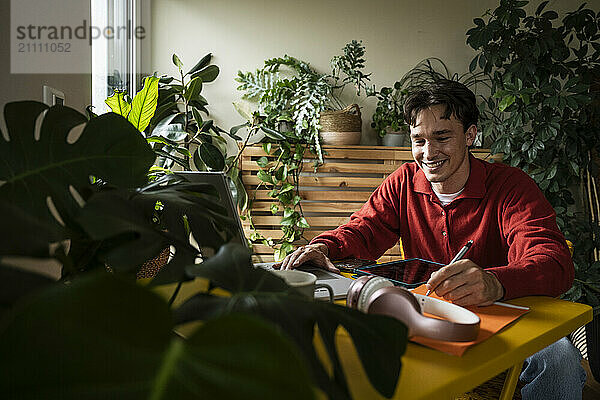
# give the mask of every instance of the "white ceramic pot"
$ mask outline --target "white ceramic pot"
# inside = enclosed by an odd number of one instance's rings
[[[398,132],[388,132],[382,139],[382,145],[392,147],[397,147],[410,146],[410,140],[408,132],[402,131]]]

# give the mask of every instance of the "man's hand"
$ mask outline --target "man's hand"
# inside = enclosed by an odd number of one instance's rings
[[[437,295],[458,305],[463,306],[475,305],[480,306],[490,305],[495,301],[503,297],[504,290],[501,284],[493,274],[484,270],[469,259],[464,259],[443,267],[433,273],[427,283],[427,289],[434,290]]]
[[[314,265],[327,270],[337,273],[339,273],[339,269],[336,268],[327,256],[328,252],[328,249],[326,245],[321,243],[316,243],[300,247],[286,257],[280,264],[280,270],[299,268],[303,263],[309,262]],[[275,264],[273,268],[277,268],[277,264]]]

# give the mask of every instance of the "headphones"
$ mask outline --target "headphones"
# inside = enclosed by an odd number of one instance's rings
[[[479,332],[480,318],[472,312],[460,306],[426,296],[412,293],[404,288],[395,286],[390,280],[377,276],[362,276],[353,282],[347,294],[347,306],[366,313],[385,315],[398,319],[408,327],[408,337],[418,336],[447,341],[465,342],[475,340]],[[423,312],[440,317],[445,319],[432,318],[425,316]]]

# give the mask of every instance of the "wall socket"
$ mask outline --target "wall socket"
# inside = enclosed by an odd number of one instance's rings
[[[64,105],[65,101],[65,94],[61,91],[46,85],[43,85],[43,102],[49,106],[60,105]]]

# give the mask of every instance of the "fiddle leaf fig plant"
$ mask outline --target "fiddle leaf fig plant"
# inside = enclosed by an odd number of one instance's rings
[[[590,184],[591,176],[598,175],[598,165],[594,160],[598,153],[600,143],[598,139],[600,108],[600,12],[585,8],[585,2],[577,10],[568,13],[558,22],[558,12],[546,9],[548,1],[541,2],[533,15],[527,15],[524,8],[528,1],[502,0],[497,8],[481,18],[474,19],[475,26],[467,31],[467,43],[478,52],[471,64],[472,68],[478,67],[492,76],[492,96],[487,106],[498,111],[499,117],[494,125],[495,140],[491,148],[494,153],[502,152],[505,162],[524,170],[534,179],[556,211],[558,225],[574,246],[573,259],[576,271],[575,285],[566,295],[568,299],[582,301],[596,307],[600,305],[600,263],[593,250],[600,248],[597,221],[591,221],[589,216],[575,207],[575,198],[578,191],[577,182],[588,182],[581,192],[593,190]]]

